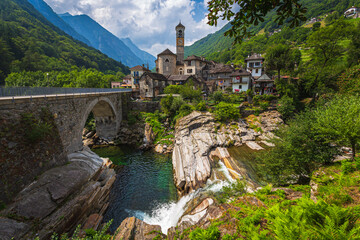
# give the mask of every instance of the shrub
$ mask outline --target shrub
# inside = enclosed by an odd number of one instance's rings
[[[209,228],[205,229],[197,228],[193,231],[190,233],[189,238],[192,240],[216,240],[220,238],[220,232],[218,228],[214,226],[210,226]]]
[[[261,109],[264,111],[267,110],[267,109],[269,106],[270,105],[269,102],[265,101],[261,101],[259,104]]]
[[[349,161],[344,160],[344,161],[341,162],[341,167],[342,171],[344,174],[348,174],[354,172],[355,170],[355,166],[353,166],[353,163]]]
[[[184,117],[184,116],[188,115],[196,109],[191,105],[187,104],[183,104],[180,108],[178,116],[180,117]]]
[[[166,87],[165,86],[164,93],[167,94],[180,94],[182,87],[181,85],[170,85]]]
[[[235,120],[239,118],[240,117],[240,113],[238,108],[233,106],[234,105],[223,102],[221,102],[217,105],[216,106],[214,111],[215,117],[216,119],[220,121]]]
[[[211,96],[211,97],[215,102],[216,103],[223,101],[224,97],[222,92],[220,91],[215,91]]]
[[[206,111],[207,110],[206,103],[203,101],[202,101],[198,103],[196,107],[196,110],[201,111]]]
[[[39,141],[45,137],[50,134],[53,128],[52,124],[50,123],[48,118],[41,117],[41,119],[38,119],[34,117],[32,113],[26,113],[22,115],[22,122],[25,126],[26,131],[25,132],[25,137],[30,143],[34,143]]]
[[[295,109],[296,109],[294,100],[292,98],[285,95],[279,101],[279,105],[277,109],[282,115],[284,119],[287,119],[293,116]]]

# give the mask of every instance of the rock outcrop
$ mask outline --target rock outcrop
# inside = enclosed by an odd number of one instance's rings
[[[208,154],[214,149],[218,147],[227,147],[233,145],[238,146],[245,144],[254,150],[260,150],[264,148],[256,140],[258,136],[263,142],[270,139],[271,131],[275,130],[282,121],[277,111],[272,111],[263,113],[258,117],[262,120],[259,122],[262,132],[255,132],[245,121],[233,122],[225,126],[217,123],[210,113],[195,112],[179,120],[175,130],[175,142],[172,156],[175,184],[181,196],[191,191],[203,186],[211,175],[212,162]]]
[[[161,239],[165,236],[161,231],[161,227],[158,225],[151,225],[144,222],[134,217],[129,217],[124,220],[123,221],[117,230],[115,234],[113,239],[116,240],[144,240]]]
[[[107,159],[102,159],[85,147],[83,151],[70,154],[68,164],[60,167],[54,168],[44,173],[34,182],[20,192],[15,199],[15,200],[8,208],[1,212],[1,216],[9,216],[0,221],[0,236],[7,236],[12,234],[12,229],[16,234],[16,239],[31,238],[35,233],[42,239],[48,239],[55,232],[67,232],[73,230],[77,224],[83,224],[86,222],[91,225],[87,220],[88,216],[94,213],[101,215],[105,212],[111,186],[115,180],[115,174],[114,170],[109,168],[110,163]],[[13,220],[14,216],[18,222],[5,231],[3,224]],[[94,221],[92,228],[97,228],[99,221]],[[38,226],[39,221],[41,222],[41,226]],[[12,239],[10,238],[0,238],[3,239]]]

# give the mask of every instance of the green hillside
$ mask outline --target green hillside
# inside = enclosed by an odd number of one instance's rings
[[[185,48],[185,56],[196,55],[203,56],[216,61],[226,62],[230,60],[234,60],[231,56],[232,53],[237,51],[229,51],[238,49],[241,45],[246,44],[246,40],[241,44],[233,45],[233,39],[223,35],[231,26],[230,24],[226,24],[222,29],[199,40],[192,45]],[[336,11],[341,15],[346,9],[354,5],[356,6],[360,5],[360,0],[301,0],[300,2],[306,6],[308,10],[305,16],[309,19]],[[280,28],[275,22],[276,17],[276,12],[272,10],[266,17],[264,21],[256,26],[252,26],[250,29],[254,34],[258,34],[260,31],[265,32],[272,32],[276,29]],[[250,47],[244,55],[245,57],[252,52],[257,50]],[[281,28],[289,26],[285,22]]]
[[[25,0],[2,0],[0,3],[0,85],[9,73],[24,72],[22,71],[32,72],[39,71],[43,72],[58,71],[56,72],[65,71],[87,69],[91,68],[104,73],[109,72],[115,73],[117,72],[128,73],[128,67],[110,58],[98,51],[74,39],[50,23]]]

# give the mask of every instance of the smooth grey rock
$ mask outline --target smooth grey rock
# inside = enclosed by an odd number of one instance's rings
[[[31,227],[28,224],[16,221],[11,219],[5,218],[0,217],[0,240],[9,240],[13,238],[16,240],[17,239],[21,239],[22,235]]]

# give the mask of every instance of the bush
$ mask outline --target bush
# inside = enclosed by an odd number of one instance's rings
[[[239,118],[240,118],[240,113],[238,108],[233,106],[234,105],[223,102],[221,102],[217,105],[216,106],[214,111],[215,117],[216,119],[220,121],[235,120]]]
[[[294,115],[294,113],[295,109],[296,109],[294,100],[291,98],[285,95],[279,101],[279,105],[277,109],[282,115],[284,119],[287,119]]]
[[[179,112],[178,117],[183,117],[188,115],[194,111],[196,109],[191,105],[187,104],[183,104],[180,108]]]
[[[260,105],[260,107],[263,111],[267,110],[267,109],[269,106],[270,105],[269,102],[265,101],[261,101],[259,105]]]
[[[25,138],[31,143],[35,143],[39,141],[50,134],[52,132],[53,126],[50,122],[50,119],[46,117],[40,117],[40,119],[35,118],[32,113],[26,113],[22,115],[22,122],[25,126],[24,125],[25,133]]]
[[[205,229],[197,228],[193,231],[190,233],[189,238],[192,240],[216,240],[220,238],[220,232],[218,228],[214,226],[210,226],[209,228]]]
[[[172,118],[176,115],[177,115],[182,105],[186,104],[185,103],[181,97],[174,97],[171,95],[165,96],[167,97],[162,98],[160,103],[162,111],[168,116]]]
[[[170,85],[166,87],[165,86],[164,93],[167,94],[180,94],[182,87],[181,85]]]
[[[215,91],[211,96],[211,98],[216,102],[214,103],[218,103],[224,100],[224,97],[222,92],[220,91]]]
[[[196,107],[196,110],[201,111],[206,111],[207,110],[206,103],[203,101],[202,101],[198,103]]]
[[[354,172],[356,170],[355,167],[351,161],[343,160],[341,163],[341,167],[342,171],[344,174],[348,174]]]

